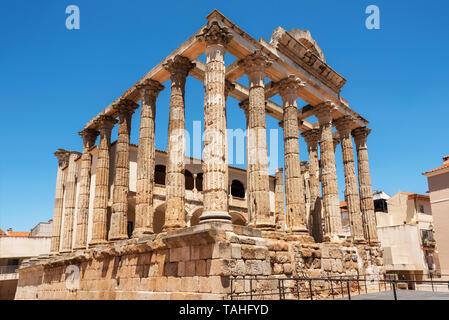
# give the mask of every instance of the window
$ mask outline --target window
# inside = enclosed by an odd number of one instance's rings
[[[235,197],[241,198],[245,198],[245,191],[243,183],[238,180],[233,180],[231,184],[231,195]]]
[[[424,206],[423,205],[419,205],[419,213],[424,213]]]
[[[133,228],[133,223],[132,221],[128,221],[127,224],[127,230],[128,238],[132,238]]]
[[[203,188],[203,173],[198,173],[196,179],[196,188],[198,191],[202,191],[203,190],[202,186]]]
[[[156,165],[155,168],[155,184],[165,185],[166,169],[167,168],[163,165]]]
[[[193,190],[194,188],[194,179],[193,175],[190,171],[186,170],[185,171],[184,173],[185,177],[185,189],[188,190]]]

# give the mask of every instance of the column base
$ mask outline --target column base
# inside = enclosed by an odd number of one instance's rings
[[[265,231],[275,231],[276,229],[274,224],[264,222],[258,223],[256,221],[256,228]]]
[[[108,241],[104,239],[98,239],[96,240],[91,240],[91,242],[89,242],[89,247],[95,247],[93,246],[103,245],[108,243]]]
[[[173,223],[167,224],[162,227],[162,232],[165,232],[175,230],[186,228],[186,225],[184,221],[184,223],[178,222],[180,223]]]
[[[324,236],[324,242],[329,243],[336,243],[338,244],[346,241],[347,240],[346,236],[342,235],[333,234],[329,234]]]
[[[143,227],[142,228],[138,228],[134,229],[132,234],[132,238],[139,238],[145,235],[149,235],[154,234],[153,230],[151,228],[147,228]]]
[[[199,219],[200,219],[200,224],[211,222],[232,223],[231,218],[231,217],[227,211],[204,211],[201,215]]]
[[[109,239],[110,241],[114,241],[127,240],[129,239],[127,235],[118,235],[114,236],[110,236]]]
[[[76,250],[86,250],[87,248],[87,244],[86,244],[82,246],[80,245],[76,246],[72,249],[75,251]]]

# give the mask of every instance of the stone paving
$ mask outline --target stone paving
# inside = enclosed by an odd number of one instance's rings
[[[413,291],[397,290],[397,299],[400,300],[449,300],[449,293],[445,292],[418,291]],[[385,291],[381,292],[378,292],[366,294],[359,295],[355,295],[351,296],[351,300],[394,300],[394,296],[393,291]],[[345,297],[346,298],[340,298],[335,300],[346,300],[349,298]]]

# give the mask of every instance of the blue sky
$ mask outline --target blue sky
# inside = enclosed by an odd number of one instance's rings
[[[2,150],[0,160],[0,229],[30,230],[37,222],[52,219],[57,162],[52,153],[58,148],[82,151],[81,140],[77,133],[85,123],[120,95],[205,23],[207,14],[216,8],[253,37],[269,40],[272,30],[278,27],[308,29],[323,50],[328,64],[348,80],[341,93],[353,109],[369,120],[372,131],[368,143],[373,188],[393,194],[399,190],[422,193],[427,191],[427,182],[421,173],[441,165],[443,155],[449,154],[449,90],[448,70],[449,35],[447,23],[448,1],[298,1],[220,1],[215,4],[211,1],[107,1],[63,0],[31,1],[18,0],[1,3],[0,8],[0,92],[2,111]],[[186,128],[191,130],[193,120],[202,120],[203,87],[196,79],[189,79],[187,85]],[[158,101],[156,147],[165,151],[168,121],[168,104],[169,90],[163,90]],[[246,120],[235,99],[230,98],[228,105],[228,128],[243,128]],[[381,9],[380,30],[365,29],[365,7],[373,3]],[[80,8],[80,30],[68,30],[65,26],[65,8],[72,3]],[[339,147],[336,155],[340,194],[343,199],[344,181]],[[136,112],[131,141],[137,143],[139,113]],[[301,160],[307,160],[305,142],[300,142]],[[277,128],[277,120],[267,117],[267,128]],[[282,131],[279,131],[280,156],[282,152]]]

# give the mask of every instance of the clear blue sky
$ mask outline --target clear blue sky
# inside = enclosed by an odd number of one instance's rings
[[[218,1],[214,6],[213,1],[99,1],[76,0],[29,1],[4,1],[0,6],[0,92],[2,111],[2,144],[0,162],[0,229],[30,230],[36,223],[52,219],[57,162],[53,154],[57,147],[81,151],[81,140],[77,133],[85,123],[120,95],[205,23],[205,16],[215,7],[257,40],[262,37],[269,41],[272,30],[278,27],[308,29],[324,51],[328,63],[348,80],[341,93],[354,109],[368,120],[373,131],[368,142],[373,187],[393,194],[399,190],[422,193],[427,191],[427,181],[420,173],[441,165],[443,155],[449,154],[449,77],[449,35],[447,21],[449,1],[298,1]],[[203,88],[197,80],[189,79],[187,86],[187,128],[191,130],[192,120],[202,120]],[[156,148],[166,149],[169,90],[164,90],[158,101]],[[80,30],[67,30],[65,26],[65,8],[71,4],[79,5],[81,16]],[[366,30],[365,25],[365,8],[372,3],[380,7],[380,30]],[[229,128],[243,128],[246,120],[235,99],[229,98]],[[336,155],[341,198],[343,198],[344,182],[339,148]],[[134,121],[131,141],[137,143],[138,121]],[[308,159],[303,141],[300,146],[302,160]],[[276,128],[277,121],[267,117],[268,128]]]

